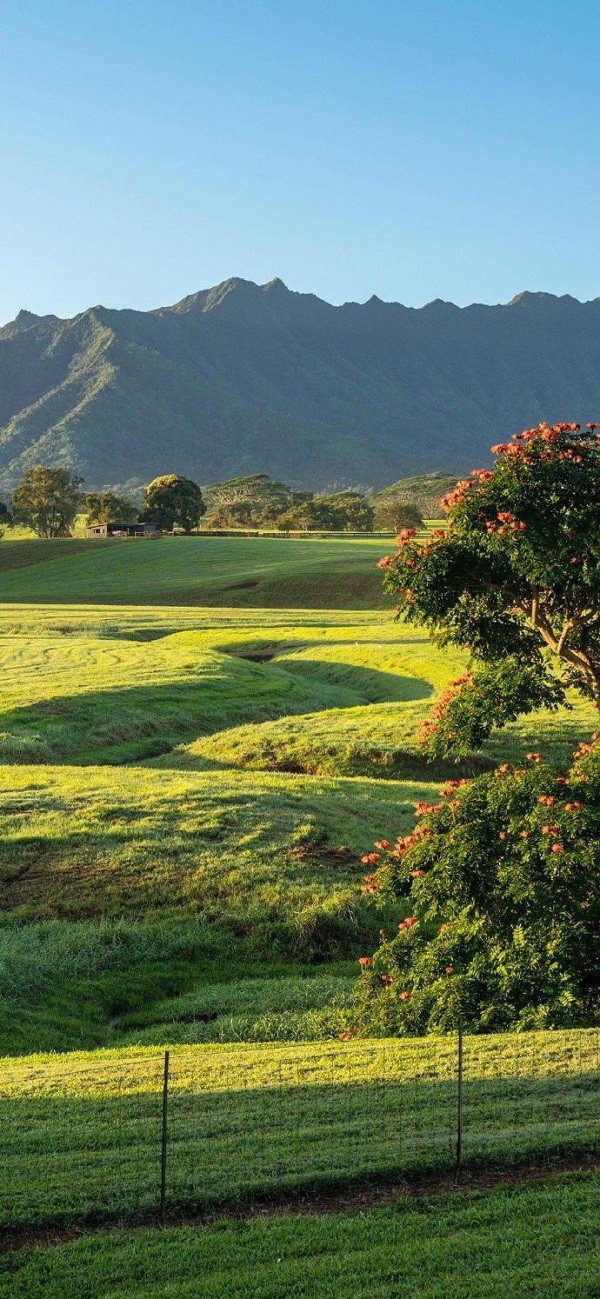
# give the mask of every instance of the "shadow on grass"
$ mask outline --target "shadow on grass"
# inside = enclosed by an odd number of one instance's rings
[[[270,1064],[275,1077],[262,1083],[253,1063],[228,1065],[224,1056],[221,1078],[203,1079],[201,1055],[195,1073],[172,1057],[172,1080],[167,1109],[167,1205],[170,1209],[239,1204],[258,1196],[330,1188],[451,1171],[455,1156],[457,1086],[452,1076],[404,1080],[378,1060],[371,1078],[358,1082],[343,1074],[343,1058],[325,1055],[302,1063],[281,1053]],[[160,1204],[163,1057],[103,1064],[102,1072],[76,1065],[44,1086],[43,1065],[28,1082],[35,1095],[1,1100],[0,1150],[5,1174],[0,1191],[0,1224],[5,1228],[43,1224],[56,1225],[152,1211]],[[596,1108],[597,1074],[590,1072],[541,1078],[470,1078],[465,1083],[463,1121],[463,1166],[499,1168],[579,1154],[589,1157],[600,1149]],[[374,1063],[365,1049],[365,1070]]]

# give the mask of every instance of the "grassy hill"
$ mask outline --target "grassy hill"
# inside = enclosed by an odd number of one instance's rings
[[[84,477],[87,487],[139,485],[160,473],[176,470],[204,483],[259,470],[296,485],[315,488],[359,482],[379,488],[391,478],[437,471],[461,474],[488,454],[490,441],[542,419],[593,418],[600,402],[597,360],[600,301],[581,303],[572,298],[524,292],[507,305],[459,307],[437,300],[418,310],[377,299],[334,307],[311,294],[292,293],[277,279],[262,286],[233,278],[212,289],[195,293],[173,306],[146,312],[93,307],[68,321],[24,312],[0,330],[0,491],[13,488],[26,467],[38,463],[64,464]]]
[[[180,536],[153,540],[63,541],[0,543],[0,602],[172,605],[307,608],[385,608],[390,602],[383,598],[376,563],[391,543],[378,537],[305,539]]]

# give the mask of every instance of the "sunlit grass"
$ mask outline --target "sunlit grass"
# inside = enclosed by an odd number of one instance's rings
[[[454,1157],[457,1119],[456,1036],[348,1043],[176,1048],[171,1052],[168,1115],[168,1190],[171,1207],[228,1203],[293,1189],[351,1185],[387,1176],[414,1177],[426,1172],[450,1173]],[[7,1176],[0,1190],[0,1222],[68,1222],[120,1213],[131,1215],[156,1208],[160,1184],[160,1140],[164,1062],[159,1050],[148,1048],[2,1061],[0,1150]],[[589,1157],[599,1148],[600,1132],[595,1104],[598,1050],[597,1030],[465,1038],[463,1061],[463,1158],[465,1166],[506,1166],[579,1154]]]

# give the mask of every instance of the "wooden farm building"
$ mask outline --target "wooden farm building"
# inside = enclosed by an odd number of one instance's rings
[[[86,527],[86,536],[91,537],[150,537],[157,536],[159,531],[156,525],[150,522],[137,523],[133,522],[113,522],[96,524]]]

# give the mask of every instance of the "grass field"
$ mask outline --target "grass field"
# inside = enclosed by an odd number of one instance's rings
[[[190,1299],[200,1293],[208,1299],[311,1299],[454,1299],[487,1299],[501,1295],[511,1299],[593,1299],[598,1294],[600,1189],[599,1179],[574,1176],[543,1183],[458,1196],[441,1196],[353,1213],[297,1215],[218,1223],[211,1226],[101,1234],[51,1248],[23,1250],[0,1259],[0,1294],[10,1299],[63,1299],[75,1293],[85,1299],[137,1299],[142,1296],[159,1296],[163,1299]]]
[[[375,567],[377,559],[394,543],[376,537],[352,538],[306,539],[190,537],[180,536],[152,540],[64,541],[0,543],[0,602],[139,604],[319,608],[384,608],[388,602],[382,597],[380,576]],[[26,556],[36,555],[36,562],[27,562]]]
[[[168,1203],[171,1209],[236,1203],[288,1190],[345,1187],[381,1178],[414,1178],[427,1173],[451,1174],[454,1159],[456,1126],[456,1036],[348,1043],[178,1048],[171,1053],[168,1119]],[[160,1144],[163,1066],[161,1053],[147,1048],[2,1061],[0,1086],[2,1109],[0,1143],[5,1179],[0,1192],[0,1223],[49,1225],[147,1212],[157,1209],[160,1190]],[[587,1158],[600,1151],[600,1123],[597,1110],[598,1029],[464,1039],[463,1164],[503,1167],[580,1155]]]
[[[0,991],[0,1048],[9,1051],[109,1043],[131,1028],[126,1015],[145,1011],[136,1027],[163,1042],[171,1016],[158,1009],[165,996],[198,991],[198,1013],[172,1029],[178,1041],[334,1036],[343,1025],[339,1005],[325,1006],[321,997],[304,1004],[307,963],[354,958],[373,947],[383,917],[360,895],[361,855],[382,834],[389,837],[410,827],[413,801],[434,796],[439,780],[456,771],[450,764],[430,768],[415,750],[415,733],[439,689],[462,668],[462,657],[434,649],[422,633],[395,623],[391,616],[358,611],[246,610],[17,604],[0,608],[0,660],[4,690],[0,707],[0,801],[4,832],[0,846]],[[235,976],[253,985],[257,960],[261,979],[272,977],[272,963],[292,959],[300,968],[299,1006],[252,1003],[248,991],[236,1013],[224,995],[214,1022],[203,1019],[207,984],[221,986],[232,957],[219,954],[232,934],[240,957]],[[592,728],[591,712],[580,703],[572,713],[541,714],[492,741],[480,761],[497,754],[517,756],[532,745],[565,762],[579,736]],[[162,932],[191,916],[220,929],[210,971],[196,939],[183,951]],[[93,924],[125,918],[145,934],[115,945],[109,970],[105,941],[93,943]],[[85,924],[86,975],[73,968],[71,929],[60,920]],[[159,967],[153,970],[154,940],[149,925],[162,925]],[[44,956],[37,978],[27,948],[41,944]]]

